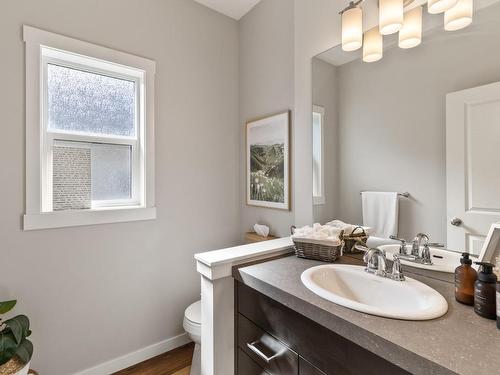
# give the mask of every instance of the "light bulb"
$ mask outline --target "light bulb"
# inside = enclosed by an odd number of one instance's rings
[[[422,39],[422,7],[418,6],[404,14],[404,19],[403,26],[399,32],[399,47],[405,49],[412,48],[420,44]]]
[[[383,39],[382,34],[381,36],[377,27],[376,27],[364,33],[363,50],[363,62],[374,62],[380,60],[383,56]]]
[[[428,3],[428,12],[431,14],[436,14],[444,12],[450,9],[456,5],[458,1],[459,0],[429,0]]]
[[[449,31],[453,31],[461,29],[466,27],[472,23],[473,11],[473,0],[459,0],[457,4],[452,8],[446,11],[444,17],[445,30]]]
[[[392,34],[398,32],[401,28],[403,24],[403,0],[379,0],[379,22],[380,34],[385,35]]]
[[[343,12],[341,17],[342,19],[342,49],[345,51],[354,51],[358,49],[362,46],[363,34],[362,27],[362,9],[359,7],[354,7]]]

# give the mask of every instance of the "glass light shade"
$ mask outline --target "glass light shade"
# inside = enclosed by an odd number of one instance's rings
[[[392,34],[398,32],[401,28],[403,24],[403,0],[379,0],[379,22],[380,34],[385,35]]]
[[[363,41],[362,20],[362,9],[359,7],[349,9],[342,14],[342,49],[345,51],[353,51],[359,49],[362,45]]]
[[[364,33],[363,50],[363,62],[374,62],[380,60],[383,56],[383,38],[379,31],[376,27]]]
[[[404,14],[404,19],[403,26],[399,32],[399,47],[405,49],[414,47],[420,44],[422,39],[422,7],[418,6]]]
[[[428,12],[431,14],[438,14],[446,11],[452,8],[453,7],[457,4],[458,0],[429,0],[428,3]]]
[[[445,30],[449,31],[453,31],[461,29],[466,27],[472,23],[473,11],[473,0],[459,0],[457,4],[452,8],[445,12],[444,18]]]

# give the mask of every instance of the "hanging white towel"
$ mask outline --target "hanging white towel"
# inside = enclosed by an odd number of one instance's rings
[[[364,225],[372,228],[373,236],[387,238],[392,235],[398,235],[398,229],[399,201],[397,192],[372,192],[368,191],[362,193],[363,226]]]

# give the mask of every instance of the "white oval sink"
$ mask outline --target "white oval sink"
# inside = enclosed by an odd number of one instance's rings
[[[433,263],[432,265],[426,265],[401,259],[402,264],[417,268],[443,272],[454,273],[455,270],[460,264],[461,253],[454,252],[440,248],[430,247],[431,259]],[[377,247],[381,250],[385,251],[388,259],[393,261],[393,254],[399,253],[400,245],[396,244],[397,245],[384,245]],[[411,245],[407,245],[406,248],[407,254],[411,253]]]
[[[302,273],[301,278],[304,285],[318,296],[342,306],[365,313],[390,318],[409,320],[428,320],[440,317],[446,313],[449,305],[442,295],[430,287],[414,279],[407,277],[405,281],[397,281],[367,273],[362,266],[342,265],[327,264],[309,268]]]

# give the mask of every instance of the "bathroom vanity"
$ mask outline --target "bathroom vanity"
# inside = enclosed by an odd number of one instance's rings
[[[497,373],[500,366],[500,335],[493,321],[486,320],[474,314],[472,309],[454,301],[454,288],[450,277],[424,270],[405,269],[409,277],[419,280],[435,289],[445,297],[449,306],[448,312],[441,318],[425,321],[411,321],[383,318],[354,311],[320,298],[306,288],[301,282],[300,276],[306,269],[323,263],[286,256],[256,264],[235,267],[232,274],[235,279],[235,360],[237,375],[282,374],[475,374]],[[363,264],[357,257],[343,256],[339,262],[347,264]]]
[[[237,375],[259,375],[268,372],[272,374],[301,374],[305,375],[322,374],[409,374],[406,371],[344,338],[321,325],[240,282],[237,282],[237,329]]]

